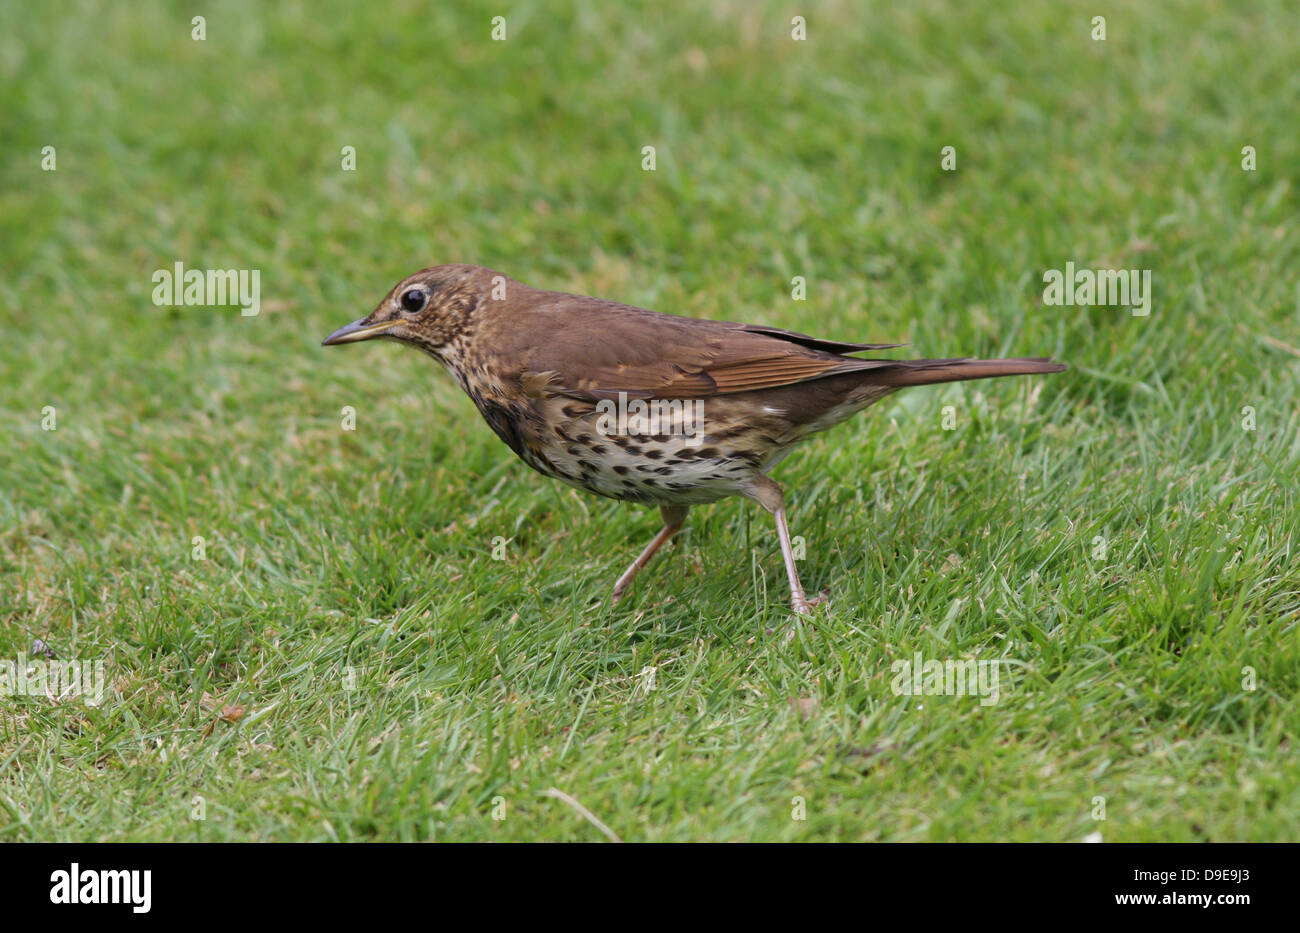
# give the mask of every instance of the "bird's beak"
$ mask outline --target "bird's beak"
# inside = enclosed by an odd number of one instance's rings
[[[339,328],[323,340],[322,345],[327,346],[355,342],[378,337],[393,327],[399,321],[393,320],[371,324],[367,324],[367,319],[363,318]]]

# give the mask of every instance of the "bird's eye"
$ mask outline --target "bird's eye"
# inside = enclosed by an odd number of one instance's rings
[[[417,312],[423,309],[427,303],[428,297],[427,293],[422,289],[415,288],[408,290],[401,295],[400,302],[403,309],[408,312],[413,313]]]

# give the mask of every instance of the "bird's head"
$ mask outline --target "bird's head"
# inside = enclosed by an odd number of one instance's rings
[[[494,276],[505,280],[489,270],[470,265],[445,265],[426,269],[409,276],[398,283],[369,315],[340,328],[324,339],[323,345],[330,346],[378,338],[392,339],[411,344],[435,355],[458,335],[465,331],[475,310],[482,305],[494,286]]]

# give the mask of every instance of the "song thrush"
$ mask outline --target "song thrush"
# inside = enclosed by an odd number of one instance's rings
[[[418,347],[441,361],[472,400],[490,427],[520,458],[540,473],[605,497],[659,505],[664,526],[614,585],[613,600],[621,599],[636,573],[682,528],[689,506],[739,494],[757,502],[774,516],[795,612],[805,613],[819,600],[808,600],[797,575],[781,487],[767,475],[797,443],[842,421],[898,389],[909,386],[1010,375],[1060,372],[1067,367],[1044,358],[883,360],[848,355],[900,346],[825,340],[773,327],[686,318],[590,297],[537,290],[491,270],[471,265],[446,265],[426,269],[400,281],[371,314],[330,334],[325,346],[378,338],[396,340]]]

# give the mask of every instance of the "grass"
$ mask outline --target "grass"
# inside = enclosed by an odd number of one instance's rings
[[[705,9],[589,5],[228,3],[208,4],[205,41],[192,41],[189,5],[53,3],[0,8],[0,433],[0,658],[24,658],[37,637],[67,658],[104,659],[111,691],[102,702],[0,697],[0,840],[603,840],[602,830],[549,790],[567,793],[623,840],[1082,840],[1295,840],[1299,816],[1300,290],[1297,285],[1296,19],[1285,3],[1142,3],[1108,9],[1106,42],[1089,39],[1096,4],[805,3],[809,40],[792,42],[788,6],[719,1]],[[393,345],[321,349],[323,335],[370,310],[396,280],[423,265],[473,260],[534,284],[693,315],[766,323],[847,340],[909,341],[914,356],[1054,355],[1073,366],[1065,375],[909,390],[812,442],[780,466],[810,591],[831,590],[831,609],[783,638],[765,632],[788,621],[783,571],[768,517],[738,499],[694,510],[681,546],[652,563],[622,606],[602,602],[613,580],[658,526],[655,512],[584,495],[538,476],[511,456],[439,367]],[[179,260],[189,267],[261,269],[263,313],[154,307],[150,274]],[[1041,274],[1065,265],[1153,270],[1154,303],[1145,319],[1117,307],[1044,307]],[[891,664],[915,656],[1001,661],[1001,698],[894,695]],[[488,40],[496,14],[507,15],[508,40]],[[41,147],[56,147],[57,172],[40,171]],[[791,301],[793,276],[807,277],[807,301]],[[657,171],[640,170],[644,145],[656,146]],[[957,171],[940,170],[945,145],[957,148]],[[358,170],[340,171],[340,149],[351,145]]]

